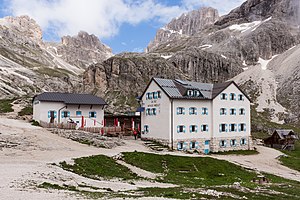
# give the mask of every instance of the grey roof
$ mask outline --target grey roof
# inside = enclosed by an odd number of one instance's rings
[[[214,84],[204,83],[189,81],[178,80],[178,79],[173,80],[171,79],[153,78],[153,79],[162,89],[170,98],[194,99],[213,99],[231,84],[235,82],[229,81],[231,82],[220,83]],[[186,90],[191,89],[196,89],[200,91],[202,95],[201,97],[190,97],[182,94],[182,89],[185,88]]]
[[[284,139],[287,137],[285,136],[291,135],[292,136],[296,136],[292,138],[298,139],[296,138],[298,138],[295,134],[293,130],[289,129],[284,129],[282,130],[275,130],[278,134],[280,138],[280,139]]]
[[[46,92],[44,93],[43,93],[34,97],[34,100],[46,101],[55,102],[63,102],[66,104],[71,104],[90,105],[107,105],[107,104],[102,98],[89,94],[82,94],[66,93],[50,92]]]

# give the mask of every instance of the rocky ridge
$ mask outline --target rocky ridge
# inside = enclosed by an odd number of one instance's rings
[[[194,10],[190,12],[182,14],[180,17],[174,19],[169,23],[163,27],[158,30],[156,35],[153,41],[150,42],[147,48],[148,53],[149,52],[160,44],[174,39],[178,39],[193,35],[198,32],[199,32],[204,29],[208,26],[213,24],[219,19],[219,15],[217,10],[213,8],[207,7],[203,7],[198,10]]]
[[[51,47],[42,40],[42,32],[40,26],[32,19],[27,16],[21,16],[19,17],[7,17],[0,19],[0,98],[7,98],[21,96],[25,95],[29,96],[44,91],[49,91],[82,92],[82,81],[80,77],[86,67],[94,62],[100,62],[107,58],[111,55],[111,50],[100,42],[95,36],[83,32],[79,33],[79,36],[74,38],[66,37],[63,39],[64,43],[53,44]],[[84,48],[77,48],[80,46],[84,46]]]

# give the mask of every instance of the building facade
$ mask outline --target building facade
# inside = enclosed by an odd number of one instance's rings
[[[252,142],[251,138],[250,109],[250,100],[234,82],[230,82],[215,84],[210,84],[187,81],[153,78],[148,85],[141,98],[141,105],[144,109],[141,115],[142,138],[156,140],[161,142],[174,149],[181,150],[197,150],[204,153],[233,150],[247,149],[251,149]]]
[[[60,93],[52,92],[46,92],[41,94],[34,97],[33,102],[33,119],[39,122],[52,123],[76,123],[78,127],[103,127],[104,117],[104,111],[105,105],[107,105],[105,101],[99,97],[93,96],[95,95],[83,94]]]

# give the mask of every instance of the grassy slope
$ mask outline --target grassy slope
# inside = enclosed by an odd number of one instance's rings
[[[300,171],[300,141],[297,141],[295,145],[295,150],[293,151],[283,151],[284,153],[288,155],[288,157],[281,157],[280,160],[282,163],[284,165],[290,168],[294,169],[298,171]]]
[[[63,169],[79,174],[83,176],[95,179],[104,178],[108,178],[108,179],[112,178],[133,179],[137,178],[137,175],[132,173],[129,169],[121,165],[116,163],[112,158],[102,155],[98,155],[94,156],[79,158],[74,159],[74,165],[67,164],[66,162],[61,162],[60,164]]]
[[[13,99],[4,99],[0,100],[0,113],[6,113],[11,112],[13,111],[12,106]]]

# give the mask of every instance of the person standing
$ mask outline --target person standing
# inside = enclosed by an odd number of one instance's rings
[[[134,128],[133,133],[135,140],[137,139],[137,132]]]

